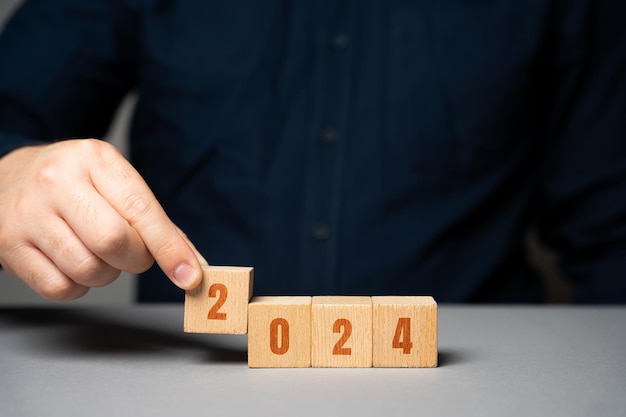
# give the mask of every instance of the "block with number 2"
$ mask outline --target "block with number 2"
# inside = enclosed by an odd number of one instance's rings
[[[204,276],[202,282],[197,288],[187,291],[185,297],[184,332],[201,333],[242,334],[247,333],[248,313],[248,303],[252,295],[253,281],[253,268],[248,267],[214,266],[203,267]]]
[[[359,296],[321,296],[312,298],[312,338],[311,359],[313,367],[372,367],[372,306],[371,297]]]

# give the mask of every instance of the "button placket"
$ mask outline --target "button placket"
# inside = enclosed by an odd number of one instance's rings
[[[350,61],[349,48],[347,2],[339,0],[330,1],[317,3],[320,16],[320,26],[316,35],[316,55],[313,89],[314,102],[312,116],[312,134],[309,184],[313,187],[307,200],[306,225],[307,241],[304,248],[302,274],[306,281],[314,282],[318,285],[322,284],[327,292],[337,291],[337,257],[338,242],[342,184],[344,130],[347,114],[350,75],[349,66]]]

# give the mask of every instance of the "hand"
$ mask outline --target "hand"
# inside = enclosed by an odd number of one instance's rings
[[[202,274],[200,262],[206,263],[186,237],[170,220],[143,179],[126,159],[111,144],[93,139],[60,141],[54,144],[20,148],[0,158],[0,263],[9,274],[19,277],[43,297],[53,299],[73,299],[82,296],[92,287],[104,286],[114,281],[122,270],[132,273],[140,273],[148,269],[155,260],[168,277],[182,289],[191,289],[199,284]]]

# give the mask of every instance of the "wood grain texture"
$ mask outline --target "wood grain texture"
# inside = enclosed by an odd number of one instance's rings
[[[247,333],[248,311],[248,303],[252,295],[253,281],[253,267],[216,266],[203,267],[204,274],[202,283],[196,289],[187,291],[185,296],[184,327],[184,332],[201,333],[242,334]]]
[[[279,297],[254,297],[248,307],[248,364],[250,368],[301,367],[311,367],[311,297],[299,296],[281,296]]]
[[[373,296],[372,300],[373,312],[373,367],[436,367],[438,363],[438,342],[437,305],[434,299],[428,296]]]
[[[372,367],[372,306],[371,297],[320,296],[312,298],[312,338],[311,361],[313,367]]]

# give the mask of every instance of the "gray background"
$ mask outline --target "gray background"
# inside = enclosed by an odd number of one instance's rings
[[[626,363],[624,359],[626,308],[553,306],[542,307],[446,306],[439,307],[439,367],[423,369],[373,368],[331,369],[327,368],[247,369],[246,335],[183,334],[183,306],[161,306],[49,309],[0,309],[0,415],[39,417],[109,417],[113,416],[190,417],[266,416],[271,417],[390,417],[394,416],[419,417],[584,417],[625,416],[626,405]]]
[[[536,240],[532,234],[528,239],[531,250],[531,260],[545,275],[548,285],[551,302],[568,302],[570,298],[570,292],[568,286],[555,270],[556,257],[538,244]],[[93,289],[84,297],[71,303],[102,304],[130,304],[134,298],[134,276],[123,274],[114,284],[103,288]],[[8,276],[0,271],[0,305],[17,305],[26,304],[30,305],[37,304],[54,305],[59,306],[65,303],[43,300],[18,279]],[[125,153],[126,148],[128,124],[135,100],[132,96],[123,103],[111,128],[106,137]],[[22,0],[0,0],[0,30],[10,14]]]

